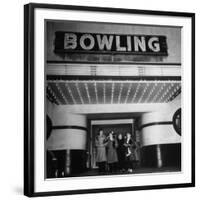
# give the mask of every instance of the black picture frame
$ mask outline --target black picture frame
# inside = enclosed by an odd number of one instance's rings
[[[195,187],[195,13],[177,12],[158,11],[150,10],[141,10],[129,9],[115,8],[95,7],[79,6],[67,5],[45,4],[41,4],[31,3],[24,6],[24,195],[31,197],[41,196],[60,195],[82,194],[87,193],[112,192],[126,191],[143,190],[155,189],[170,188],[174,188]],[[191,132],[192,142],[191,146],[192,146],[191,166],[192,170],[192,179],[191,183],[172,184],[164,185],[149,185],[128,187],[106,188],[93,189],[75,190],[57,191],[35,192],[34,171],[34,131],[35,133],[34,119],[35,115],[34,114],[35,107],[34,103],[35,93],[35,88],[34,86],[37,79],[34,74],[34,67],[35,63],[34,56],[34,37],[35,23],[34,19],[35,15],[35,9],[39,8],[45,9],[70,10],[88,11],[99,12],[117,13],[132,14],[146,15],[165,16],[169,16],[191,18],[192,24],[191,30],[192,40],[191,42],[192,46],[192,50],[191,54],[192,60],[191,67],[192,65],[192,89],[191,87],[192,94],[191,98],[192,102],[191,114],[192,118],[192,128]]]

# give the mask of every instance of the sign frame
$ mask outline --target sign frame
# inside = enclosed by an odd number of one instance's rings
[[[60,53],[91,53],[98,54],[96,53],[103,54],[123,54],[144,55],[153,55],[166,56],[168,55],[167,48],[166,36],[160,35],[127,35],[123,34],[119,35],[113,34],[100,34],[90,33],[70,32],[56,31],[55,36],[55,47],[54,52],[59,54]],[[89,48],[91,49],[85,49],[81,46],[80,42],[82,37],[86,35],[92,37],[93,43],[92,47]],[[65,48],[65,34],[73,34],[73,35],[77,39],[73,42],[76,46],[74,47]],[[106,44],[107,43],[102,43],[102,38],[105,37],[105,35],[108,42],[107,36],[112,37],[112,42],[108,44],[110,47],[110,49],[105,50]],[[156,43],[159,44],[159,50],[155,49],[154,51],[153,48],[156,48],[153,43],[154,42],[153,40],[150,44],[149,40],[153,38],[154,39],[158,39],[160,40]],[[141,38],[142,38],[144,42],[144,46],[143,48],[146,50],[142,50],[142,48],[139,44],[140,43],[135,44],[137,41],[135,42],[136,38],[139,42],[141,42]],[[122,40],[123,38],[123,42],[125,46],[122,46]],[[116,39],[118,36],[118,45]],[[101,50],[100,43],[102,44],[102,48]],[[72,42],[70,39],[69,43],[71,44]],[[99,42],[97,38],[99,35]],[[86,39],[81,42],[83,42],[87,39],[86,37]],[[87,48],[87,46],[83,45]],[[151,48],[149,47],[151,44]]]
[[[193,13],[164,11],[142,10],[129,9],[96,7],[78,6],[67,5],[45,4],[39,4],[31,3],[24,6],[24,195],[31,197],[41,196],[64,195],[105,192],[116,192],[140,190],[158,189],[167,188],[174,188],[195,187],[195,14]],[[35,144],[36,146],[35,134],[39,127],[35,127],[35,112],[36,106],[35,101],[35,97],[39,95],[36,89],[36,84],[39,77],[36,74],[36,66],[37,60],[35,56],[35,48],[36,12],[37,9],[64,11],[70,10],[73,11],[92,11],[94,15],[97,13],[106,13],[128,14],[147,15],[159,17],[163,16],[170,17],[179,17],[185,19],[191,19],[191,76],[191,97],[190,95],[191,103],[191,158],[190,162],[191,166],[191,181],[187,182],[164,184],[145,185],[121,187],[94,188],[70,190],[59,190],[58,188],[54,190],[36,191],[37,182],[36,181],[35,165],[37,157],[35,151],[36,151]]]

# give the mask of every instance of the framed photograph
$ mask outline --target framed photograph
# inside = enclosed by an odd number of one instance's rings
[[[195,100],[194,96],[195,88],[195,13],[153,11],[113,8],[42,4],[29,4],[24,6],[24,195],[31,196],[59,195],[104,192],[109,192],[184,187],[191,187],[195,185]]]

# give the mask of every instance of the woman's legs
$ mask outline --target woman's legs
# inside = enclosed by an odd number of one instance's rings
[[[113,166],[112,163],[109,163],[109,172],[113,173],[112,172],[113,170]]]
[[[98,164],[99,168],[99,172],[105,172],[106,170],[106,162],[99,162]]]
[[[109,163],[109,172],[112,172],[110,173],[114,172],[115,168],[115,164],[113,163]]]
[[[99,162],[99,164],[98,162],[99,172],[102,172],[102,162]]]
[[[102,162],[102,172],[106,172],[106,162]]]
[[[132,172],[133,170],[133,162],[128,156],[126,159],[126,169],[128,172]]]
[[[114,163],[109,163],[109,172],[114,173],[112,172],[117,172],[118,167],[118,163],[116,162]]]

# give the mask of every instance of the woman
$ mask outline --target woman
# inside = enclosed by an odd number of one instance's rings
[[[95,144],[97,151],[96,158],[96,162],[97,162],[99,167],[99,171],[100,173],[105,172],[105,168],[107,159],[106,154],[106,147],[107,143],[106,140],[106,136],[104,134],[102,129],[100,129],[99,132],[98,136],[96,137]]]
[[[133,172],[133,160],[135,159],[134,156],[135,158],[134,153],[134,144],[132,138],[131,140],[131,135],[130,133],[126,133],[126,137],[124,145],[126,149],[125,150],[125,154],[126,166],[126,170],[129,172]]]
[[[123,172],[125,169],[125,152],[124,139],[122,134],[120,133],[117,138],[118,145],[117,149],[118,161],[118,168],[120,172]]]
[[[107,160],[109,167],[109,172],[115,172],[117,167],[115,166],[117,166],[118,158],[116,149],[118,145],[116,138],[114,137],[114,133],[112,132],[110,132],[108,137],[107,152]]]

